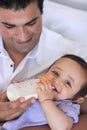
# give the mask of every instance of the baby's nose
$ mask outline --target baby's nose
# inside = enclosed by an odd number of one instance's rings
[[[54,86],[58,87],[60,90],[61,86],[61,80],[58,78],[54,78],[56,79],[51,80],[51,84]]]

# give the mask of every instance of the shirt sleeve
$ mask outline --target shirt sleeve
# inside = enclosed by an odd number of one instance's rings
[[[57,105],[59,108],[60,109],[68,116],[72,118],[73,118],[73,123],[77,123],[79,119],[80,109],[80,105],[78,104],[72,103],[72,101],[68,100],[62,100],[64,101],[59,101],[59,103]]]

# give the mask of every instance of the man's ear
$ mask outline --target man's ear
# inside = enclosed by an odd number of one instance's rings
[[[84,97],[80,97],[75,100],[72,101],[79,104],[80,104],[84,102]]]

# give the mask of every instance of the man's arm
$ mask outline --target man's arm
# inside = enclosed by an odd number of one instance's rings
[[[74,124],[72,130],[87,130],[87,97],[85,100],[81,105],[81,113],[79,118],[79,122],[75,125]]]
[[[24,128],[20,130],[51,130],[48,125],[43,125],[45,126],[38,126],[25,128]]]
[[[81,105],[81,113],[87,113],[87,98],[85,98],[85,100]]]
[[[87,113],[83,113],[85,114],[81,114],[80,117],[79,121],[75,126],[74,124],[72,130],[87,130]]]

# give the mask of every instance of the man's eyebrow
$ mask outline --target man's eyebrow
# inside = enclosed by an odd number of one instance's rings
[[[16,26],[14,24],[10,24],[6,22],[0,22],[3,24],[9,26],[14,26],[12,27]]]
[[[28,25],[32,23],[34,21],[38,19],[40,17],[37,17],[32,20],[24,24],[24,25]],[[8,22],[0,22],[3,24],[9,26],[15,27],[17,25],[6,23]]]
[[[24,24],[26,25],[30,24],[34,21],[35,21],[40,17],[37,17],[35,18],[30,21]]]

